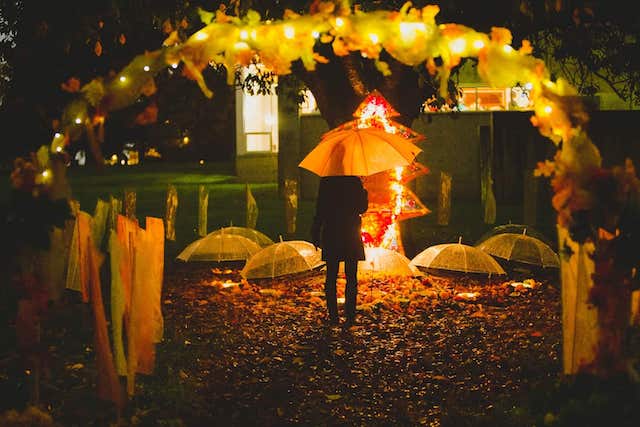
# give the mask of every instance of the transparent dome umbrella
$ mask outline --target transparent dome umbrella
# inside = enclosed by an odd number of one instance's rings
[[[212,232],[207,235],[220,234],[227,234],[240,235],[249,239],[253,241],[262,247],[268,246],[274,243],[274,241],[263,233],[257,230],[250,228],[246,227],[232,226],[223,227]]]
[[[543,267],[559,268],[559,259],[557,254],[544,242],[536,238],[524,234],[506,233],[502,233],[490,237],[476,246],[481,250],[493,256],[509,261],[513,261]]]
[[[410,260],[405,256],[396,251],[390,249],[379,247],[365,247],[365,260],[358,263],[358,273],[365,273],[363,274],[376,273],[397,276],[413,276],[421,274],[418,269],[410,264]]]
[[[254,279],[273,278],[293,274],[311,271],[325,264],[321,259],[321,251],[316,249],[312,243],[301,240],[293,240],[275,243],[262,249],[249,258],[241,271],[241,275],[245,278],[250,279]]]
[[[183,261],[212,261],[217,262],[246,260],[261,249],[259,245],[251,240],[240,235],[228,234],[210,234],[189,244],[176,258]]]
[[[542,241],[551,247],[553,243],[550,239],[541,232],[537,230],[530,226],[522,224],[516,224],[510,223],[496,226],[481,236],[476,243],[475,246],[477,246],[484,241],[493,236],[498,234],[509,233],[522,234],[523,232],[527,235],[538,239]]]
[[[427,248],[415,256],[411,261],[411,265],[431,271],[447,271],[478,274],[495,275],[504,275],[506,273],[496,260],[486,253],[475,247],[463,244],[462,245],[461,240],[457,243],[435,245]]]

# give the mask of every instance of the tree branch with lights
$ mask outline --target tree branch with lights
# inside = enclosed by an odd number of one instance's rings
[[[347,61],[358,55],[370,59],[383,78],[402,71],[401,67],[391,65],[387,57],[407,67],[419,67],[439,82],[439,96],[449,100],[448,79],[463,58],[475,58],[480,77],[492,87],[508,87],[521,84],[527,88],[534,105],[532,124],[555,143],[558,150],[555,159],[541,167],[539,174],[551,177],[559,226],[570,229],[570,237],[582,245],[591,241],[598,249],[593,256],[596,263],[592,300],[602,308],[602,323],[618,338],[623,320],[619,318],[611,325],[612,309],[626,303],[616,299],[620,294],[608,293],[616,284],[629,292],[638,262],[625,249],[637,243],[638,235],[630,218],[637,219],[638,186],[634,168],[630,161],[623,167],[604,170],[599,152],[585,130],[589,117],[576,90],[564,78],[553,81],[543,61],[532,56],[532,46],[525,40],[519,48],[513,48],[510,30],[494,27],[488,35],[454,23],[437,24],[438,6],[430,5],[418,10],[407,3],[399,10],[365,12],[346,6],[347,2],[315,1],[308,14],[301,15],[287,9],[282,19],[264,21],[256,11],[249,11],[242,17],[229,15],[222,8],[214,12],[199,11],[204,27],[182,41],[176,31],[170,34],[161,49],[139,55],[128,65],[112,76],[97,78],[82,86],[75,101],[67,107],[58,132],[75,133],[98,116],[103,117],[134,102],[152,82],[156,74],[170,66],[196,82],[205,96],[214,97],[202,74],[205,67],[222,65],[226,70],[229,84],[234,84],[235,68],[259,62],[276,75],[286,75],[303,67],[307,83],[313,88],[327,83],[312,79],[314,71],[337,59]],[[601,360],[607,360],[620,352],[624,342],[606,338],[596,350]],[[323,100],[323,114],[331,124],[345,115],[328,112],[331,105],[352,111],[353,107],[330,98]],[[598,369],[608,372],[620,367],[601,364]],[[346,77],[357,81],[356,87],[362,86],[362,78],[355,74]]]

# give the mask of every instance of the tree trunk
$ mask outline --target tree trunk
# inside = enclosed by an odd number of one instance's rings
[[[353,113],[368,93],[377,89],[401,115],[393,119],[406,126],[410,126],[414,119],[419,115],[422,104],[430,94],[428,89],[420,86],[419,81],[420,76],[414,69],[390,58],[383,58],[389,65],[392,72],[390,76],[384,77],[375,67],[373,61],[364,58],[357,52],[353,52],[346,56],[337,57],[330,52],[321,52],[330,59],[328,64],[317,64],[316,70],[310,72],[304,69],[300,62],[294,63],[294,72],[312,92],[322,116],[327,122],[331,129],[353,119]]]

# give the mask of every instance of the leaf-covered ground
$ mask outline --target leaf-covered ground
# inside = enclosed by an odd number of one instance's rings
[[[158,349],[156,374],[146,377],[140,375],[135,396],[120,418],[123,425],[341,425],[456,425],[455,419],[493,413],[496,401],[526,393],[534,382],[558,376],[561,328],[558,284],[540,279],[526,281],[525,286],[509,282],[479,283],[465,278],[367,278],[359,280],[359,319],[354,327],[330,326],[326,323],[322,272],[286,280],[252,283],[240,280],[236,270],[213,269],[209,266],[168,264],[163,293],[165,336]],[[80,304],[74,304],[76,312],[57,316],[54,330],[48,336],[51,372],[42,383],[41,402],[60,425],[107,425],[115,419],[113,408],[95,398],[95,375],[89,312]],[[6,370],[17,365],[6,360],[1,367],[0,385],[5,392],[15,390],[13,399],[4,402],[4,409],[18,406],[27,389],[26,378]],[[339,282],[339,298],[345,283]]]

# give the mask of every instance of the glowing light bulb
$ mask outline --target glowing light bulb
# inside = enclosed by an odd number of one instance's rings
[[[255,29],[251,31],[250,36],[252,40],[257,40],[257,33]]]
[[[55,140],[56,139],[61,137],[63,135],[58,132],[57,131],[54,135]]]
[[[312,30],[312,36],[314,39],[318,39],[320,37],[320,33],[318,31],[314,30],[313,32]]]
[[[529,82],[527,82],[524,86],[525,89],[530,91],[531,90],[533,89],[533,83]]]
[[[75,123],[77,124],[81,124],[82,123],[82,119],[79,117],[75,119]]]
[[[407,42],[413,41],[417,36],[419,32],[426,32],[426,25],[422,22],[401,22],[399,27],[401,36],[404,41]]]
[[[62,151],[62,147],[61,146],[57,146],[59,147],[56,147],[56,152],[60,152]]]
[[[462,38],[459,38],[452,40],[449,45],[449,47],[452,53],[457,54],[461,54],[466,48],[466,41]]]
[[[340,27],[344,26],[345,23],[343,19],[339,17],[337,19],[336,17],[335,23],[336,27],[340,28]]]
[[[188,144],[190,142],[190,138],[187,136],[186,135],[183,139],[183,143],[186,144]]]
[[[249,36],[249,34],[247,30],[241,30],[239,34],[239,38],[242,40],[247,40]]]
[[[473,47],[476,49],[480,49],[484,48],[485,44],[482,40],[475,40],[473,43]]]
[[[171,66],[172,68],[176,69],[178,67],[178,63],[172,63]]]
[[[202,158],[199,162],[200,165],[203,165],[204,164],[204,160]]]
[[[124,76],[120,76],[119,78],[120,82],[124,83],[125,81],[126,83],[127,78]]]
[[[237,50],[244,50],[249,49],[249,45],[245,42],[238,42],[234,44],[234,49]]]
[[[373,44],[377,44],[379,41],[379,37],[378,35],[374,33],[370,33],[369,36],[369,38]]]
[[[207,33],[201,32],[199,32],[195,35],[195,39],[199,41],[201,41],[205,40],[209,37]]]
[[[551,114],[551,113],[553,110],[551,106],[548,105],[543,108],[543,112],[546,114]]]
[[[42,173],[42,177],[45,178],[47,178],[49,176],[49,172],[48,170],[44,170]]]
[[[144,71],[146,72],[150,71],[150,67],[147,65],[146,64],[143,68]]]
[[[126,165],[126,162],[123,158],[120,162],[121,165]]]
[[[513,49],[510,45],[504,45],[503,48],[504,52],[509,53],[510,53],[514,50]]]
[[[284,27],[284,34],[287,39],[293,39],[295,36],[295,30],[292,26],[288,25]]]

